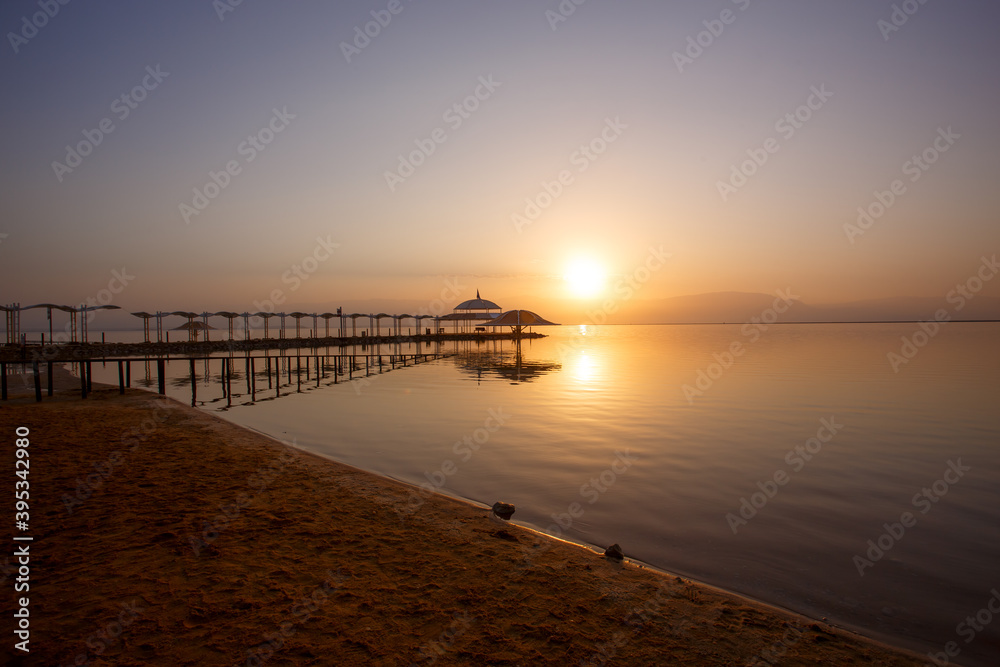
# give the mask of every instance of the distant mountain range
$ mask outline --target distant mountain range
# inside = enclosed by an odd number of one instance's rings
[[[831,304],[811,304],[795,300],[778,319],[783,322],[857,322],[925,320],[933,318],[938,309],[945,309],[952,320],[1000,320],[1000,297],[976,296],[970,300],[956,299],[950,302],[940,297],[911,297],[874,299]],[[758,293],[719,292],[646,301],[641,306],[643,321],[668,323],[721,322],[743,322],[759,316],[766,310],[772,307],[778,296]],[[955,310],[963,300],[962,310]],[[635,315],[640,316],[638,303]]]
[[[781,300],[774,294],[735,292],[716,292],[659,299],[631,299],[613,303],[613,313],[603,312],[601,303],[584,304],[572,301],[531,297],[515,297],[499,300],[503,309],[524,308],[535,311],[550,320],[565,324],[650,324],[741,323],[760,316]],[[811,304],[795,299],[778,318],[778,322],[868,322],[929,320],[940,309],[944,309],[952,320],[1000,320],[1000,298],[977,295],[957,310],[958,303],[942,297],[908,297],[875,299],[829,304]],[[453,305],[397,299],[350,300],[337,301],[345,312],[426,314],[435,307],[433,314],[448,314]],[[124,311],[99,311],[91,325],[91,331],[129,329],[141,329],[141,321]],[[48,331],[43,309],[24,314],[21,331]],[[287,312],[334,312],[337,306],[328,304],[286,304],[281,307]],[[61,313],[54,316],[55,330],[62,330],[69,319]],[[165,323],[169,329],[184,323],[181,317],[172,317]],[[213,322],[216,327],[225,328],[225,322],[220,318]],[[311,319],[303,320],[303,328],[312,328]]]

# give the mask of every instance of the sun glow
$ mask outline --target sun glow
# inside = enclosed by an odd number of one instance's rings
[[[571,293],[580,298],[589,298],[597,296],[604,290],[606,279],[606,272],[600,264],[590,258],[577,258],[569,264],[563,277],[566,282]]]

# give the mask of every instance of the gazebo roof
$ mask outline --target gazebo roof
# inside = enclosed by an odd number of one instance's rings
[[[478,289],[476,298],[465,301],[455,306],[454,310],[489,310],[494,309],[499,310],[500,306],[492,301],[486,300],[481,298]]]

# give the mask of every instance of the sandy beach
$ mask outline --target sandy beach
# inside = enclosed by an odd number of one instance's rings
[[[95,388],[86,401],[67,392],[38,404],[24,394],[0,406],[5,461],[13,461],[15,427],[30,428],[30,593],[30,654],[15,651],[9,630],[0,653],[26,665],[681,665],[923,665],[919,657],[822,623],[628,562],[615,562],[580,546],[559,542],[491,517],[488,510],[438,495],[419,495],[413,487],[305,453],[171,400],[134,390]],[[0,597],[0,609],[9,627],[15,596],[9,592],[16,573],[9,551],[0,565],[8,594]],[[3,494],[13,495],[13,467],[3,477]]]

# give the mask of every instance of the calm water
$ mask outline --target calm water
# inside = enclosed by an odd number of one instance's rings
[[[754,341],[736,326],[551,327],[548,338],[523,343],[519,358],[512,344],[449,344],[441,349],[454,357],[224,411],[223,416],[342,462],[489,505],[499,499],[516,504],[519,522],[580,542],[604,547],[616,541],[635,559],[927,652],[957,641],[960,664],[1000,664],[1000,614],[980,613],[981,632],[958,624],[984,609],[1000,582],[1000,325],[950,323],[896,373],[886,358],[917,325],[788,325],[771,328]],[[171,394],[190,401],[186,364],[173,363]],[[198,397],[209,402],[222,394],[202,377]],[[735,340],[744,351],[724,370],[719,364]],[[684,384],[703,392],[685,396]],[[882,549],[870,553],[869,539]]]

